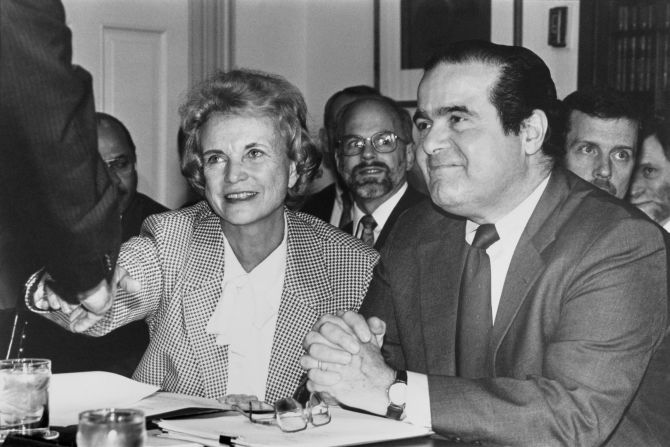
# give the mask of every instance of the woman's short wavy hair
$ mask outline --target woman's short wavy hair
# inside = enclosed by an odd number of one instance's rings
[[[317,171],[321,157],[307,130],[307,108],[303,97],[298,89],[282,77],[277,75],[248,69],[237,69],[227,72],[219,71],[190,90],[186,102],[180,107],[181,124],[184,135],[184,146],[180,153],[180,160],[182,173],[193,187],[203,196],[205,187],[201,142],[201,129],[213,114],[220,114],[226,116],[249,116],[269,119],[274,123],[276,133],[286,145],[289,159],[296,164],[297,181],[293,187],[289,189],[286,201],[290,206],[299,203],[307,188]]]

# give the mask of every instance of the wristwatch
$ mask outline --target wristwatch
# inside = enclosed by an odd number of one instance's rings
[[[406,403],[407,385],[407,372],[403,370],[397,370],[394,381],[387,390],[387,395],[389,402],[387,409],[386,417],[397,420],[402,420]]]

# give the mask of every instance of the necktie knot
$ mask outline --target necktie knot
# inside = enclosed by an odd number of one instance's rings
[[[369,246],[374,247],[375,240],[374,239],[374,230],[377,225],[377,223],[371,214],[366,214],[361,218],[360,223],[363,228],[361,234],[361,240]]]
[[[363,226],[364,230],[373,230],[377,227],[377,223],[372,215],[368,214],[365,214],[361,219],[361,223]]]
[[[478,227],[474,238],[472,243],[472,247],[480,249],[485,250],[494,243],[499,240],[499,236],[497,232],[494,224],[483,224]]]

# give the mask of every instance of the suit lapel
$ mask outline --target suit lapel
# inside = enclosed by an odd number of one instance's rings
[[[560,216],[561,206],[569,193],[569,186],[564,172],[556,168],[552,173],[549,182],[527,224],[518,243],[510,263],[501,295],[492,335],[491,346],[493,350],[493,361],[491,365],[495,365],[495,354],[529,292],[538,275],[544,270],[545,265],[542,253],[555,238],[556,232],[562,223]]]
[[[183,277],[183,308],[184,322],[190,342],[194,350],[199,369],[202,373],[206,397],[217,397],[226,393],[227,373],[221,382],[221,371],[227,371],[228,355],[227,348],[216,344],[214,335],[206,333],[206,326],[215,309],[221,295],[224,269],[224,250],[223,237],[218,216],[208,210],[194,232],[192,248]]]
[[[465,236],[465,221],[440,217],[436,224],[425,226],[433,232],[428,232],[418,247],[421,291],[421,311],[427,373],[455,375],[455,349],[456,329],[460,280],[464,262]],[[440,356],[434,356],[435,352],[444,353]]]
[[[399,216],[408,208],[418,203],[422,199],[426,197],[423,195],[409,185],[408,187],[399,201],[390,214],[373,247],[379,252]]]
[[[318,244],[314,235],[305,224],[294,216],[292,212],[287,211],[288,236],[287,241],[287,264],[283,289],[271,354],[265,399],[270,402],[293,394],[304,372],[296,361],[303,355],[302,341],[310,327],[325,310],[325,303],[331,302],[334,298],[328,282],[328,276],[322,253],[314,249]]]

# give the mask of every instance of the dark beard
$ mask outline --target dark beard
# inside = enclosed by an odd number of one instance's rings
[[[380,197],[386,194],[392,190],[393,185],[388,176],[384,176],[383,178],[379,179],[368,178],[356,181],[350,186],[351,188],[359,197],[368,199]]]

